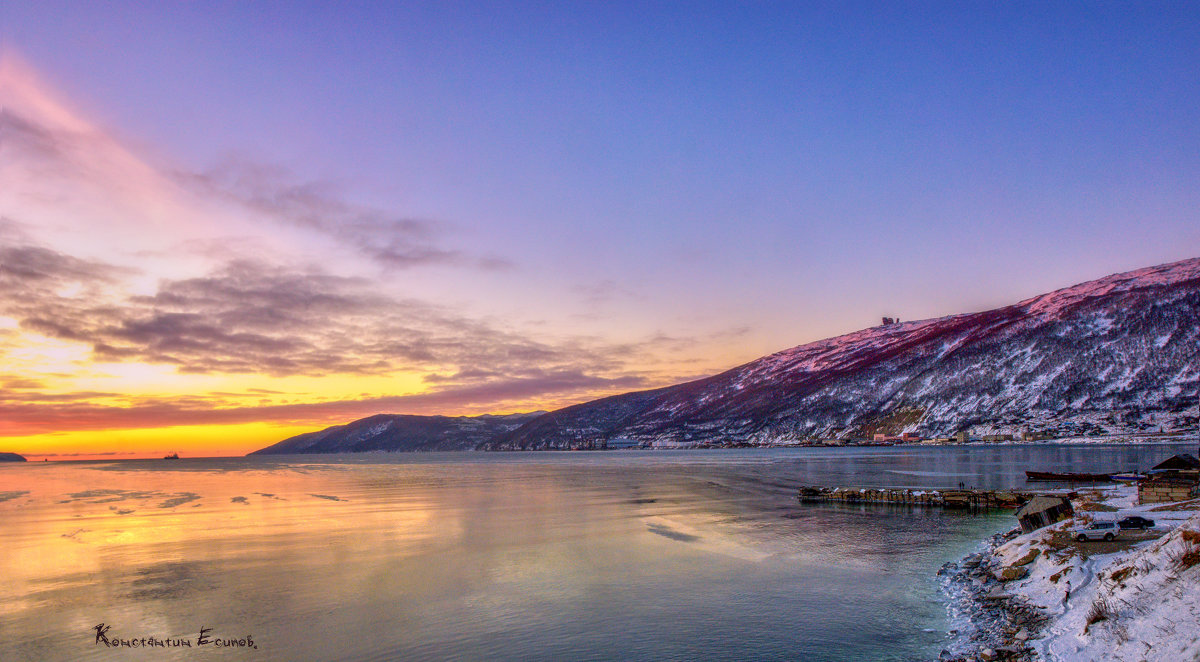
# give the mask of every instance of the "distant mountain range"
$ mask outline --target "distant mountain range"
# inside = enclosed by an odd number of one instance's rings
[[[1102,278],[993,310],[913,322],[891,323],[785,350],[707,378],[670,387],[613,396],[546,413],[491,417],[374,416],[351,424],[295,437],[258,452],[336,452],[361,450],[542,449],[593,448],[620,439],[658,447],[789,444],[811,439],[869,438],[876,433],[914,432],[924,436],[949,436],[965,430],[973,434],[1044,434],[1053,436],[1176,430],[1195,427],[1200,375],[1200,257]]]
[[[504,415],[486,415],[474,417],[458,417],[378,414],[346,424],[295,436],[250,454],[339,453],[377,451],[434,451],[469,450],[509,432],[546,413],[538,412]]]

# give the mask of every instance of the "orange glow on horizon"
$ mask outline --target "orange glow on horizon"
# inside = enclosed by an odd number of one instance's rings
[[[169,453],[177,453],[182,457],[217,457],[240,456],[265,447],[292,436],[321,428],[317,427],[264,423],[249,423],[234,425],[205,425],[139,429],[61,432],[20,437],[0,437],[0,449],[20,454],[30,461],[104,460],[150,458],[160,458]]]
[[[376,414],[400,414],[462,416],[548,411],[614,394],[606,391],[563,400],[529,400],[502,406],[483,406],[436,409],[425,411],[391,411],[369,410],[347,415],[312,416],[308,422],[263,420],[243,423],[163,426],[139,428],[89,429],[66,430],[28,435],[0,435],[0,451],[17,453],[31,461],[111,460],[118,459],[156,459],[170,453],[177,453],[182,457],[221,457],[242,456],[296,435],[320,430]]]
[[[376,222],[377,209],[250,162],[228,172],[246,187],[153,153],[74,107],[17,54],[0,45],[0,103],[40,139],[21,142],[0,165],[0,250],[5,250],[0,277],[0,449],[34,460],[157,458],[176,451],[183,457],[240,456],[294,436],[378,414],[469,416],[552,410],[623,392],[665,386],[719,371],[760,354],[738,333],[674,338],[659,331],[659,320],[613,306],[607,319],[596,317],[588,298],[523,297],[519,305],[489,297],[513,282],[484,287],[493,273],[442,242],[437,224]],[[432,255],[431,269],[379,276],[373,248],[393,242],[416,255]],[[556,313],[549,321],[509,313],[537,298]],[[334,220],[355,219],[350,234]],[[327,225],[310,220],[328,213],[335,215]]]

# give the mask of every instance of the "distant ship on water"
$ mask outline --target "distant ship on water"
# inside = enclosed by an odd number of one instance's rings
[[[170,460],[176,460],[180,459],[179,454],[175,452],[165,455],[163,459]]]

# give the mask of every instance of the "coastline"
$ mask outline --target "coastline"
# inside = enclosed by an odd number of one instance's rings
[[[939,569],[952,621],[962,623],[939,658],[946,662],[1006,660],[1091,660],[1200,659],[1200,499],[1174,503],[1138,505],[1135,486],[1120,485],[1081,492],[1074,517],[1024,535],[1017,529],[993,535],[974,552]],[[1096,519],[1110,519],[1135,514],[1152,517],[1158,525],[1150,532],[1123,532],[1123,539],[1110,543],[1072,541],[1069,530]]]
[[[951,632],[953,638],[938,658],[945,662],[964,662],[983,659],[1037,660],[1037,653],[1027,642],[1041,632],[1048,618],[1037,606],[1029,604],[1019,596],[1004,591],[1003,584],[997,577],[998,561],[995,550],[1019,536],[1017,529],[992,535],[982,544],[980,549],[955,562],[946,563],[937,573],[943,580],[943,590],[950,598],[949,609],[952,621],[960,626]]]

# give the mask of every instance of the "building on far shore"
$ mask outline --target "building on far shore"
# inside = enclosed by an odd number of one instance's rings
[[[635,448],[640,448],[644,445],[640,440],[625,438],[613,438],[606,440],[605,447],[608,450],[628,449]]]
[[[922,438],[919,434],[911,432],[906,432],[899,435],[891,435],[884,433],[875,433],[873,436],[873,441],[878,442],[890,442],[913,443],[921,442]]]
[[[938,445],[955,443],[957,440],[953,437],[937,437],[924,439],[920,443],[927,445]]]

